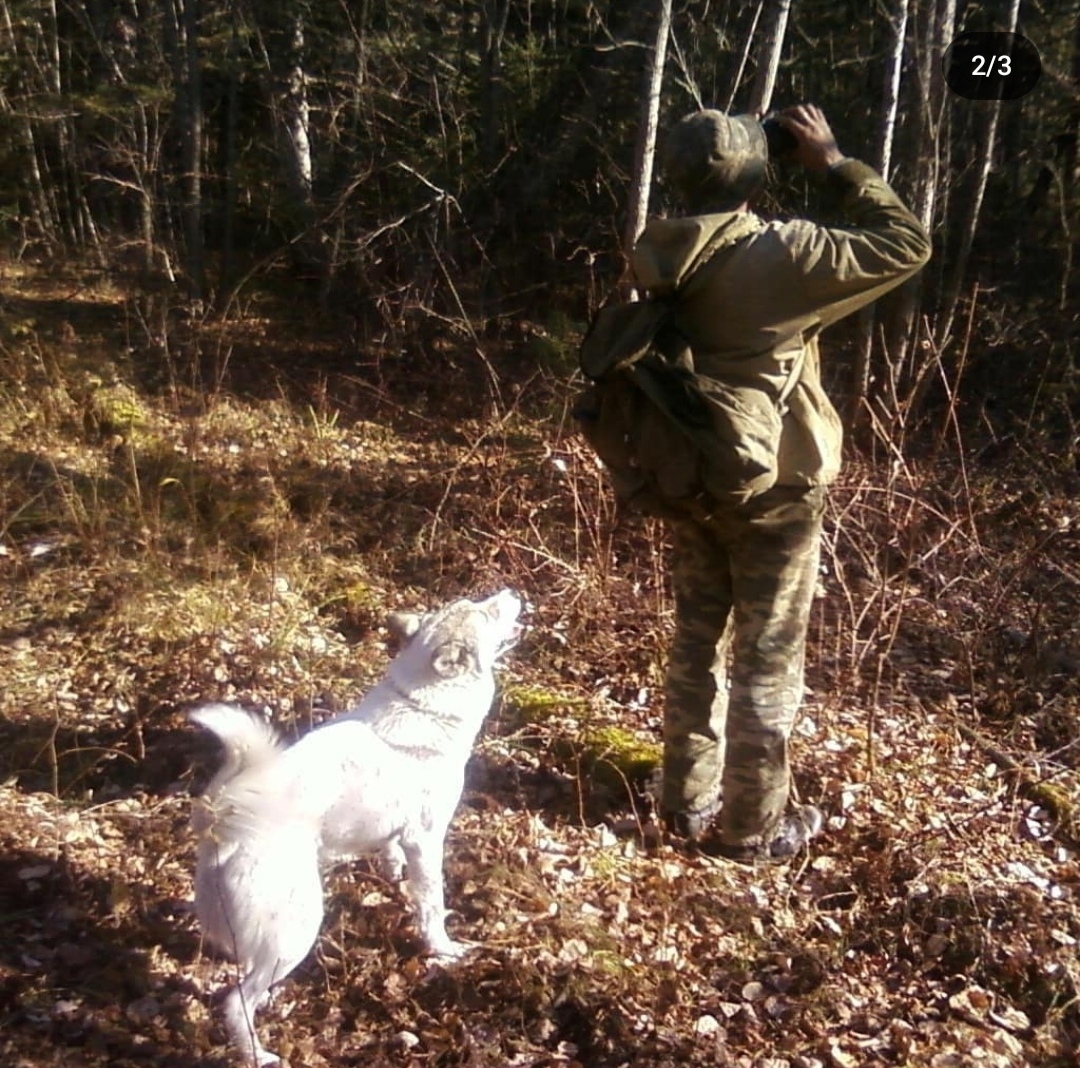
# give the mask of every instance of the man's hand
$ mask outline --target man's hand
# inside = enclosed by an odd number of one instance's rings
[[[839,149],[834,135],[821,109],[811,104],[802,104],[784,110],[775,117],[796,138],[798,145],[789,158],[811,171],[823,171],[846,158]]]

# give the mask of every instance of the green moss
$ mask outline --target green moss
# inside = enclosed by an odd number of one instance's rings
[[[379,586],[373,585],[361,578],[335,589],[325,605],[331,614],[343,622],[352,625],[375,626],[385,621],[390,612],[385,589]]]
[[[144,429],[150,421],[148,410],[139,395],[130,387],[121,383],[101,385],[91,391],[87,408],[87,422],[101,434],[127,434],[134,430]]]
[[[660,764],[662,749],[659,743],[612,723],[598,724],[590,723],[591,716],[581,714],[590,708],[588,697],[572,696],[538,686],[522,684],[508,686],[502,696],[503,718],[520,726],[542,725],[563,717],[571,722],[551,724],[550,753],[571,773],[585,772],[597,784],[619,789],[629,781],[638,781],[649,778]]]
[[[637,780],[648,778],[661,762],[662,748],[659,743],[641,737],[633,732],[613,725],[585,730],[580,741],[580,753],[584,763],[591,768],[594,778],[611,778],[621,783],[625,780]]]
[[[530,724],[544,721],[559,713],[587,708],[589,703],[586,698],[566,695],[539,687],[526,685],[511,685],[502,692],[502,706],[504,715],[522,724]]]

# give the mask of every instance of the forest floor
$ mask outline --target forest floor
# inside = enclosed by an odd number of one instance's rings
[[[449,839],[446,869],[452,933],[479,946],[452,969],[427,966],[401,892],[361,861],[328,874],[326,920],[318,946],[261,1016],[264,1042],[295,1066],[729,1065],[756,1068],[897,1065],[1063,1066],[1080,1064],[1080,628],[1080,512],[1073,461],[1030,445],[976,463],[946,422],[921,459],[852,460],[833,496],[808,659],[809,694],[793,740],[798,792],[827,812],[827,831],[792,865],[752,869],[689,853],[654,834],[648,787],[659,741],[659,685],[672,608],[664,581],[663,532],[652,524],[614,524],[600,471],[570,430],[567,345],[536,328],[488,347],[444,323],[422,344],[392,329],[360,348],[325,320],[250,303],[228,323],[195,323],[98,278],[47,275],[9,262],[0,271],[0,1057],[9,1068],[227,1065],[213,997],[234,969],[203,950],[190,909],[194,847],[187,816],[219,757],[185,712],[205,699],[233,700],[267,713],[292,737],[351,701],[382,672],[388,657],[387,612],[513,586],[528,600],[528,633],[507,662]]]

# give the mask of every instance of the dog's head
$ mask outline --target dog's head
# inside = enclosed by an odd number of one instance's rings
[[[522,602],[512,591],[504,590],[482,601],[458,600],[424,615],[398,612],[390,616],[390,628],[406,645],[399,657],[412,661],[421,657],[439,679],[449,680],[464,676],[482,676],[490,673],[499,657],[516,643],[523,629],[518,621]]]

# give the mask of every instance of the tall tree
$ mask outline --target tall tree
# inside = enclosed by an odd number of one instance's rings
[[[1001,106],[1001,101],[989,102],[989,109],[980,109],[974,117],[976,124],[981,126],[974,176],[969,196],[965,199],[966,210],[960,224],[959,245],[945,278],[942,299],[935,332],[937,347],[943,350],[951,339],[955,316],[981,212],[987,184],[993,165]],[[1020,0],[1011,0],[1007,21],[1007,32],[1015,33],[1018,25]]]
[[[909,0],[894,0],[892,9],[886,13],[891,40],[885,67],[884,88],[874,163],[885,180],[889,180],[899,104],[908,19]],[[871,304],[862,309],[859,315],[859,342],[846,422],[851,430],[861,423],[865,412],[864,406],[870,395],[876,317],[875,306]],[[891,354],[884,352],[884,357],[887,361]]]
[[[762,40],[756,76],[746,111],[762,114],[768,111],[772,100],[784,47],[788,22],[792,0],[777,0],[770,8],[766,31]]]
[[[729,114],[734,106],[736,97],[740,88],[744,71],[753,47],[757,29],[764,6],[765,0],[758,0],[754,11],[749,29],[745,33],[739,62],[731,82],[731,87],[725,110]]]
[[[937,219],[945,217],[949,187],[941,178],[947,171],[952,97],[945,84],[942,65],[944,51],[953,36],[956,20],[956,0],[913,0],[908,14],[914,23],[914,80],[910,87],[912,118],[908,139],[910,168],[913,174],[913,210],[928,231],[933,235]],[[909,355],[915,351],[915,341],[922,326],[920,313],[928,290],[938,269],[932,260],[931,266],[898,290],[892,320],[887,330],[886,341],[895,396],[904,391],[908,396],[909,412],[916,412],[929,380],[925,363],[915,367]]]
[[[894,7],[886,16],[892,40],[885,65],[884,92],[878,140],[877,167],[886,181],[890,180],[895,130],[901,95],[901,85],[909,11],[909,0],[894,0]]]
[[[319,223],[315,195],[315,172],[308,87],[306,32],[310,7],[307,1],[282,5],[267,5],[259,9],[263,31],[263,53],[269,79],[271,109],[283,172],[292,210],[291,243],[300,265],[322,277],[328,266],[328,250]]]
[[[201,301],[204,290],[203,204],[202,199],[203,139],[202,73],[199,44],[200,0],[166,0],[163,13],[168,48],[172,59],[176,114],[179,126],[182,205],[185,246],[185,273],[190,296]]]
[[[20,235],[24,243],[31,238],[57,244],[62,243],[54,186],[49,168],[41,165],[45,148],[40,144],[39,127],[26,101],[34,92],[32,81],[40,77],[41,65],[25,53],[25,49],[34,47],[27,42],[7,0],[0,0],[0,15],[9,51],[8,58],[12,68],[4,91],[0,96],[0,106],[8,128],[17,135],[13,140],[16,147],[15,165],[27,177],[25,213],[30,224],[30,233],[25,231]]]
[[[237,0],[229,0],[229,42],[226,63],[227,78],[223,156],[225,192],[222,223],[222,289],[227,290],[233,283],[236,273],[236,247],[235,236],[239,186],[237,170],[239,157],[238,143],[241,36]]]
[[[645,225],[652,179],[659,119],[661,92],[671,26],[672,0],[660,0],[656,34],[646,71],[646,83],[635,153],[635,163],[630,190],[623,246],[628,256]]]
[[[481,0],[480,108],[480,139],[482,162],[489,171],[497,162],[497,158],[503,86],[503,56],[502,52],[510,9],[510,0]]]

